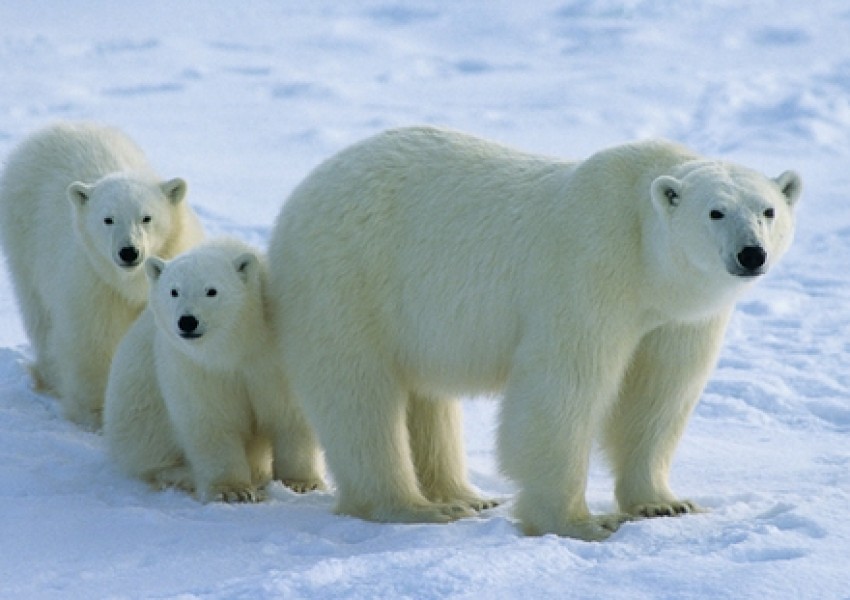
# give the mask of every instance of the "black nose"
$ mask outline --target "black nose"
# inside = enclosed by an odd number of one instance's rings
[[[132,264],[136,262],[139,257],[139,251],[135,247],[131,246],[127,246],[120,249],[118,254],[122,261],[128,264]]]
[[[182,333],[193,333],[197,328],[199,324],[198,320],[194,316],[190,315],[185,315],[180,317],[178,321],[178,327]]]
[[[737,258],[740,265],[744,268],[751,271],[755,271],[761,268],[766,262],[767,255],[764,249],[759,246],[746,246],[738,253]]]

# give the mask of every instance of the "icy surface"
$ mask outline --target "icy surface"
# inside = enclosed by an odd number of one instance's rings
[[[142,145],[163,176],[183,176],[210,232],[234,234],[263,247],[283,199],[311,167],[340,148],[387,127],[426,123],[450,126],[534,151],[578,159],[614,143],[660,135],[775,175],[792,167],[804,176],[797,241],[783,262],[741,302],[730,326],[723,353],[677,453],[671,481],[678,492],[711,509],[707,514],[629,523],[603,544],[551,537],[523,538],[511,516],[512,485],[499,474],[493,449],[496,403],[480,399],[466,400],[466,439],[473,483],[508,502],[480,517],[447,525],[379,525],[333,515],[330,493],[293,494],[276,484],[268,502],[252,506],[204,505],[179,492],[156,493],[118,473],[105,456],[103,440],[62,420],[54,400],[32,393],[22,362],[29,352],[6,273],[0,271],[0,598],[28,598],[850,598],[850,368],[850,7],[846,2],[611,0],[508,2],[126,2],[33,0],[0,3],[0,162],[27,132],[56,119],[90,119],[120,126]],[[602,460],[595,460],[587,495],[593,511],[612,509],[612,485]]]

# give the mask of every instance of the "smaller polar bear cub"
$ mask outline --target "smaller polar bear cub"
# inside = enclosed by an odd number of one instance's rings
[[[196,492],[200,500],[255,501],[261,496],[258,491],[272,476],[299,492],[323,487],[321,458],[314,435],[294,403],[280,393],[287,388],[278,364],[265,296],[266,269],[258,251],[238,241],[222,239],[208,242],[169,262],[153,257],[144,266],[151,284],[150,303],[119,346],[112,365],[106,395],[104,431],[111,454],[126,473],[146,480],[159,487],[172,486]]]

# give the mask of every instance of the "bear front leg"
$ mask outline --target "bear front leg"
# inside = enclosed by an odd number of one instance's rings
[[[106,387],[111,363],[118,344],[139,313],[138,309],[126,306],[114,299],[105,301],[94,313],[90,304],[71,301],[64,303],[52,323],[53,347],[52,356],[59,371],[59,395],[66,418],[90,430],[98,430],[101,426]],[[93,294],[95,290],[87,290]]]
[[[192,367],[181,361],[173,361],[168,367],[163,360],[160,364],[163,384],[163,393],[179,444],[185,453],[196,485],[196,494],[201,501],[256,502],[263,498],[252,480],[252,471],[248,455],[248,446],[254,439],[244,400],[236,387],[209,373],[192,372]]]
[[[200,500],[204,502],[218,501],[229,502],[257,502],[263,499],[263,494],[253,483],[252,472],[246,453],[246,440],[237,432],[197,426],[193,432],[184,431],[182,436],[184,448],[196,482],[196,492]]]
[[[281,372],[276,360],[266,360],[255,363],[246,377],[246,383],[259,430],[271,442],[272,460],[272,477],[297,493],[325,489],[323,476],[324,466],[321,450],[316,436],[299,405],[295,402],[287,381]]]
[[[59,388],[58,393],[64,416],[69,420],[90,431],[96,431],[102,427],[102,414],[109,368],[112,358],[113,346],[102,340],[90,340],[87,331],[70,331],[70,325],[56,323],[56,349],[57,367],[59,371]]]
[[[498,445],[501,464],[505,472],[521,486],[514,510],[526,535],[540,535],[550,533],[590,541],[604,540],[616,531],[626,516],[618,514],[591,515],[585,499],[589,462],[594,433],[614,393],[611,374],[593,373],[593,363],[572,377],[573,369],[548,369],[543,366],[519,366],[512,372],[501,413]]]
[[[677,498],[670,489],[668,479],[673,455],[690,415],[700,396],[717,358],[728,318],[728,313],[714,319],[698,325],[677,324],[660,327],[644,337],[624,378],[618,400],[606,423],[603,445],[612,464],[616,480],[616,497],[621,510],[640,517],[670,516],[700,511],[694,502]]]
[[[496,500],[484,498],[468,483],[465,452],[463,439],[462,408],[457,400],[450,398],[426,398],[410,393],[407,410],[407,422],[413,461],[420,487],[425,496],[432,502],[463,505],[477,511],[493,508],[499,504]]]
[[[58,395],[58,376],[57,369],[53,355],[55,348],[51,343],[53,326],[49,312],[40,299],[32,286],[25,282],[17,285],[17,289],[20,299],[20,311],[25,330],[29,339],[34,359],[27,366],[31,376],[34,390],[39,393]]]

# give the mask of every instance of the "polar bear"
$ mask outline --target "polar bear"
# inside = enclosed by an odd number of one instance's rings
[[[111,454],[124,472],[148,481],[158,487],[173,486],[196,492],[200,500],[255,501],[260,498],[258,490],[273,476],[299,492],[322,488],[322,460],[315,436],[298,408],[286,396],[265,297],[266,268],[258,251],[234,239],[208,241],[167,263],[156,257],[148,258],[145,267],[151,282],[150,303],[119,345],[109,375],[104,412],[104,432]]]
[[[644,141],[606,149],[581,162],[569,162],[521,152],[460,133],[432,128],[406,128],[382,133],[345,150],[316,168],[288,198],[273,229],[269,249],[271,297],[276,306],[281,356],[291,387],[317,431],[338,489],[337,511],[377,521],[448,521],[484,504],[466,481],[457,395],[503,392],[497,445],[502,470],[520,486],[514,509],[526,534],[552,533],[588,540],[606,539],[627,516],[668,515],[696,510],[694,503],[676,498],[667,483],[673,452],[716,359],[735,299],[774,265],[793,239],[793,208],[802,190],[799,176],[790,170],[773,179],[730,163],[707,159],[667,141]],[[585,500],[589,455],[598,434],[612,465],[620,514],[591,516]]]
[[[88,123],[59,123],[34,133],[10,154],[0,182],[0,238],[35,361],[29,366],[37,389],[58,395],[68,418],[91,429],[99,427],[108,369],[115,346],[141,310],[147,298],[147,282],[142,265],[147,255],[173,256],[198,242],[202,236],[201,224],[185,200],[186,184],[182,179],[159,180],[139,146],[118,130]]]

